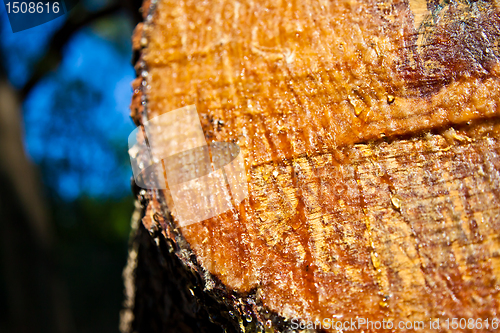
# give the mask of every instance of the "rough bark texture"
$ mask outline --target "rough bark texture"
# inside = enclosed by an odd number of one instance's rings
[[[292,318],[312,321],[324,318],[427,321],[431,318],[496,318],[500,309],[500,141],[500,66],[499,61],[500,17],[496,1],[344,1],[163,1],[143,5],[146,21],[135,30],[134,45],[140,52],[132,115],[138,125],[153,117],[189,104],[196,104],[207,140],[238,142],[245,155],[250,196],[231,211],[197,224],[179,228],[162,191],[138,191],[140,223],[136,252],[136,286],[151,291],[129,296],[128,309],[123,312],[123,330],[140,330],[141,322],[162,318],[153,332],[177,331],[168,326],[183,320],[184,331],[209,330],[207,319],[229,331],[290,331]],[[143,277],[158,271],[158,277]],[[197,322],[188,318],[205,318]]]

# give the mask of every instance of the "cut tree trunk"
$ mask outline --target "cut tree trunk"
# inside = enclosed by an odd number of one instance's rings
[[[460,318],[488,321],[500,318],[500,116],[500,11],[498,1],[383,0],[209,1],[159,1],[143,5],[145,22],[137,27],[133,43],[138,55],[131,116],[137,124],[187,105],[196,105],[207,141],[236,142],[244,153],[249,196],[230,211],[201,222],[181,227],[164,190],[137,190],[136,229],[125,274],[127,294],[121,325],[124,332],[290,332],[301,322],[318,322],[313,331],[334,331],[323,323],[364,319],[394,323],[424,321],[424,332],[447,331],[445,321]],[[349,326],[354,331],[380,331],[373,326]],[[440,319],[440,328],[429,328],[429,320]],[[461,331],[481,331],[471,326]],[[491,324],[482,331],[496,331]]]

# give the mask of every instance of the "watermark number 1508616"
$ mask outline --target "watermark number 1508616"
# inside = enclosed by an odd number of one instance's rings
[[[45,13],[54,13],[56,14],[60,12],[60,2],[45,2],[47,3],[41,2],[19,2],[9,2],[5,3],[6,9],[8,14],[13,13],[15,14],[20,13],[24,14],[27,13],[36,13],[40,14]]]
[[[35,27],[44,23],[48,22],[61,16],[70,11],[78,2],[78,0],[57,0],[21,1],[3,0],[5,8],[12,30],[14,33]]]

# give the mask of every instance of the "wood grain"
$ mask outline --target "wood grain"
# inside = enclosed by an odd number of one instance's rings
[[[142,223],[149,229],[161,228],[165,237],[177,242],[174,231],[186,241],[178,250],[192,251],[203,272],[239,295],[254,295],[262,308],[248,312],[251,319],[266,324],[263,313],[269,311],[283,317],[289,328],[291,319],[356,318],[427,321],[431,318],[492,318],[499,315],[500,265],[500,141],[500,67],[499,60],[500,18],[497,2],[481,1],[349,1],[345,0],[247,1],[160,1],[151,6],[150,17],[137,29],[134,45],[141,49],[132,114],[137,123],[193,103],[197,107],[207,141],[236,141],[245,155],[250,197],[233,210],[197,224],[176,229],[161,192],[148,191],[149,206]],[[205,289],[214,287],[211,278],[205,279]],[[159,223],[155,213],[164,216]]]

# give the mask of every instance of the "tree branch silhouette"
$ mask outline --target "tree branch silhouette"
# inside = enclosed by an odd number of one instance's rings
[[[32,74],[26,83],[20,91],[21,98],[24,99],[40,79],[48,72],[55,69],[62,59],[62,50],[64,46],[69,40],[75,32],[87,25],[101,18],[117,13],[120,9],[124,9],[123,3],[117,2],[98,11],[92,12],[87,10],[80,5],[71,12],[70,16],[63,26],[53,35],[50,41],[45,54],[41,57],[39,59],[35,65]]]

